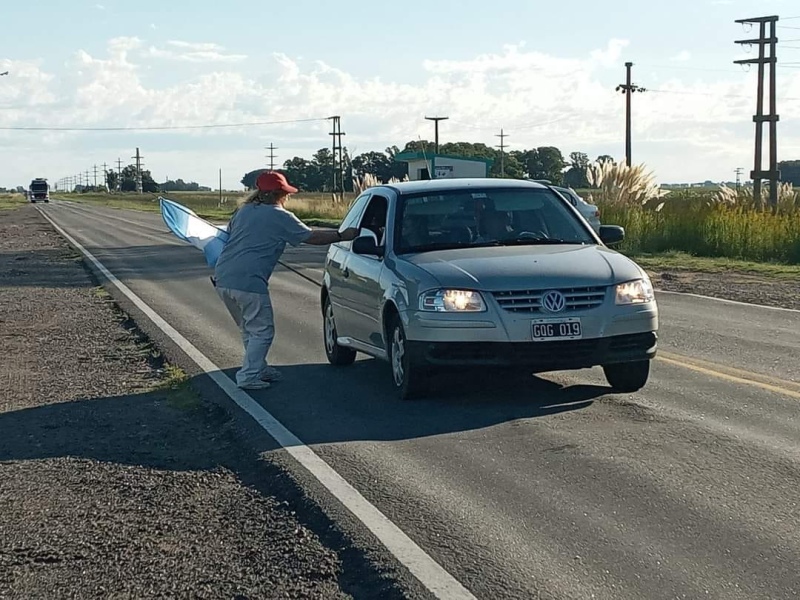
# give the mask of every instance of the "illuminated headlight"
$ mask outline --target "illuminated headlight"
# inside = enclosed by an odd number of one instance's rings
[[[616,305],[625,305],[647,303],[653,301],[655,297],[652,285],[649,279],[645,278],[620,284],[616,286]]]
[[[486,310],[486,307],[482,297],[479,292],[464,290],[448,290],[432,290],[421,295],[420,300],[420,310],[431,312],[482,312]]]

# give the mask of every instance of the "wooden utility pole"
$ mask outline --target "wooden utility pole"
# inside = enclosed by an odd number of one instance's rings
[[[435,153],[439,153],[439,121],[448,120],[450,117],[427,117],[426,115],[425,119],[428,120],[433,121],[435,125]]]
[[[502,128],[500,133],[495,136],[500,138],[500,143],[497,147],[500,149],[501,165],[501,177],[505,177],[504,165],[505,151],[506,146],[504,143],[504,139],[509,136],[509,134],[505,134]]]
[[[735,20],[736,24],[759,24],[759,37],[755,39],[735,40],[736,45],[758,45],[758,58],[737,60],[733,64],[757,64],[758,70],[756,113],[753,117],[755,128],[754,168],[750,175],[754,185],[754,199],[760,204],[762,200],[762,179],[768,179],[770,183],[769,204],[773,211],[777,209],[779,173],[777,162],[777,123],[779,119],[776,107],[776,72],[777,62],[776,49],[777,43],[776,26],[779,16],[768,16]],[[762,170],[763,126],[765,122],[769,122],[769,166],[767,171]],[[769,76],[769,112],[764,114],[764,91],[765,67],[768,63],[770,67]]]
[[[631,98],[633,93],[638,92],[646,92],[645,88],[632,84],[631,71],[633,64],[632,62],[625,62],[626,72],[626,83],[617,86],[615,91],[620,91],[626,95],[626,123],[625,146],[626,163],[629,168],[632,163],[632,124],[631,109],[632,105]]]

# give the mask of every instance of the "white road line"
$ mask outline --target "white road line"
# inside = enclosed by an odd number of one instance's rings
[[[243,410],[248,414],[284,449],[313,476],[358,519],[370,530],[395,558],[407,568],[435,597],[443,599],[465,599],[476,600],[476,597],[420,547],[404,532],[364,497],[329,465],[248,394],[242,390],[211,361],[114,275],[96,258],[38,207],[39,211],[65,239],[86,256],[105,277],[114,285],[180,348]]]

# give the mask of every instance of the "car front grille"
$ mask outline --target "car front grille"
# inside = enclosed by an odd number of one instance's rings
[[[501,308],[510,312],[533,313],[542,312],[541,303],[543,295],[551,290],[518,290],[516,291],[508,291],[494,292],[493,295]],[[605,300],[606,288],[602,287],[576,287],[557,290],[565,295],[566,307],[563,312],[570,312],[588,310],[601,306]]]

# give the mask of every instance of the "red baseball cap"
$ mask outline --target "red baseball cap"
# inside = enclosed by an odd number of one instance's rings
[[[267,171],[260,174],[256,181],[256,186],[258,190],[267,192],[274,191],[283,191],[289,193],[297,193],[298,189],[290,185],[283,174],[273,171]]]

